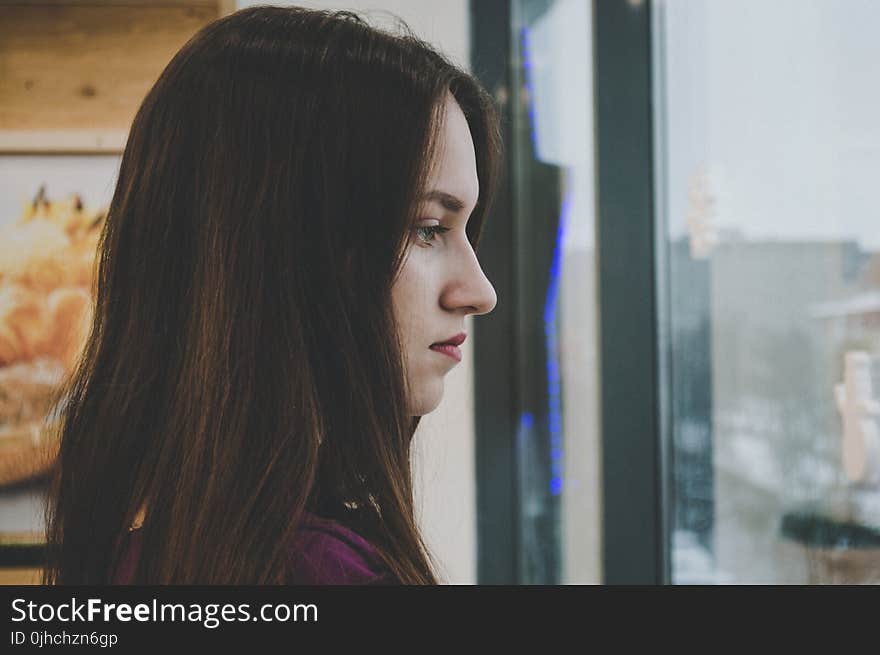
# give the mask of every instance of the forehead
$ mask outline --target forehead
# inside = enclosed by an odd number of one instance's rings
[[[467,121],[460,107],[451,94],[447,93],[445,104],[445,118],[438,137],[437,147],[428,185],[428,190],[438,190],[454,195],[462,200],[467,208],[472,209],[476,203],[479,193],[479,180],[477,175],[475,149]]]

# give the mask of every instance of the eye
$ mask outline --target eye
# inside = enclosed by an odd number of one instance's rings
[[[418,226],[414,228],[415,233],[418,235],[422,243],[429,245],[434,241],[437,234],[442,234],[448,232],[452,228],[448,228],[437,225],[432,225],[428,226]]]

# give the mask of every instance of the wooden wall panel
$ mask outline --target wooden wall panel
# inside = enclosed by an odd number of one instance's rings
[[[38,568],[16,567],[2,567],[0,570],[0,585],[40,585],[42,578],[42,569]]]
[[[140,3],[135,0],[130,4],[115,2],[47,2],[20,4],[0,1],[0,151],[48,151],[56,140],[60,152],[83,150],[82,145],[91,143],[96,151],[120,149],[135,113],[147,92],[176,51],[199,29],[232,8],[227,2],[170,2]]]

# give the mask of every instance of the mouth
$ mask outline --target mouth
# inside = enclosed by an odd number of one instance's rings
[[[457,362],[461,362],[462,356],[459,346],[466,340],[466,334],[462,332],[442,342],[437,342],[429,346],[431,350],[450,357]]]

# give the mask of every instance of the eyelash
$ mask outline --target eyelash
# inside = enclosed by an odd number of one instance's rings
[[[420,238],[421,243],[431,246],[431,242],[433,242],[436,235],[445,233],[450,231],[452,229],[437,225],[430,226],[419,226],[413,229],[418,236],[424,231],[430,234],[431,236],[430,240]]]

